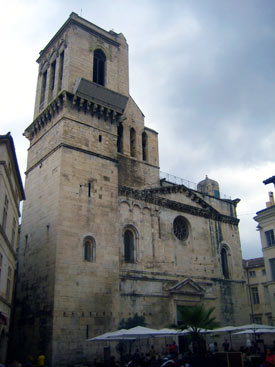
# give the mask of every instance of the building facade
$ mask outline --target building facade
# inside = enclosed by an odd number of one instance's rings
[[[129,94],[128,67],[128,45],[122,33],[107,32],[73,13],[40,53],[34,119],[24,134],[30,140],[25,187],[27,199],[24,204],[20,248],[19,281],[17,291],[16,330],[15,343],[21,359],[28,353],[36,353],[42,350],[47,356],[49,365],[64,365],[94,358],[88,338],[116,329],[120,321],[138,314],[144,316],[149,327],[161,327],[176,323],[180,306],[202,303],[207,307],[215,307],[215,315],[222,325],[247,323],[249,319],[236,207],[239,200],[220,199],[218,183],[206,177],[195,190],[159,178],[158,133],[144,125],[144,115]]]
[[[270,299],[273,324],[275,324],[275,237],[274,233],[275,227],[275,205],[273,192],[269,192],[269,199],[266,204],[266,208],[257,212],[254,219],[258,224],[257,228],[260,234],[260,237],[265,265],[267,281],[267,287]],[[264,184],[275,183],[275,178],[274,176],[264,181]]]
[[[268,325],[273,325],[271,305],[270,302],[270,296],[268,290],[266,271],[263,257],[246,260],[243,260],[243,264],[246,278],[247,282],[247,296],[249,301],[250,309],[250,319],[251,323],[263,324]]]
[[[7,350],[9,330],[11,322],[11,314],[13,303],[13,297],[17,260],[19,228],[19,223],[20,211],[19,207],[20,203],[25,197],[12,137],[9,133],[6,135],[0,135],[0,225],[0,362],[5,364]]]

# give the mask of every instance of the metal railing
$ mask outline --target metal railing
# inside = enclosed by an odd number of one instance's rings
[[[164,179],[169,182],[179,185],[184,185],[189,188],[195,190],[197,190],[197,184],[191,181],[186,180],[170,174],[166,173],[162,171],[160,171],[160,179]]]
[[[168,182],[179,185],[184,185],[189,188],[193,190],[197,190],[197,185],[196,183],[176,176],[162,171],[160,171],[160,179],[164,179]],[[220,198],[223,199],[231,200],[231,197],[227,195],[220,193]]]

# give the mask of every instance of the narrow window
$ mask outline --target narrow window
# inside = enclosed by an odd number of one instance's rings
[[[0,284],[1,282],[2,269],[3,261],[3,256],[1,252],[0,255]]]
[[[56,64],[56,59],[51,65],[51,77],[50,88],[52,92],[54,90],[55,80]]]
[[[89,237],[84,240],[84,260],[91,262],[95,262],[96,260],[96,244],[94,239],[90,237]]]
[[[268,314],[270,315],[267,315],[268,325],[273,326],[273,323],[272,314]]]
[[[13,219],[12,233],[11,240],[11,244],[13,248],[15,244],[16,225],[16,221],[14,217]]]
[[[266,243],[268,248],[269,247],[274,246],[275,244],[274,232],[273,229],[271,230],[265,231]]]
[[[265,302],[269,304],[270,304],[271,300],[270,299],[270,294],[267,286],[264,286],[264,294]]]
[[[6,229],[7,219],[8,210],[9,202],[7,195],[5,195],[5,199],[3,211],[2,226],[4,231]]]
[[[41,92],[40,103],[43,103],[45,98],[46,87],[47,81],[47,69],[42,75],[42,79]]]
[[[131,157],[135,157],[136,155],[136,133],[134,128],[131,128],[130,131],[130,153]]]
[[[271,273],[271,277],[274,282],[275,278],[275,258],[271,258],[273,259],[269,259]]]
[[[132,231],[128,229],[127,229],[124,234],[124,254],[125,262],[132,263],[134,263],[134,235]]]
[[[99,135],[99,141],[101,144],[102,140],[102,135]]]
[[[89,181],[88,186],[88,197],[91,197],[91,184]]]
[[[159,238],[161,238],[161,228],[160,217],[158,217],[158,226]]]
[[[25,237],[25,244],[24,251],[24,255],[25,257],[26,253],[28,246],[28,234],[26,234]]]
[[[260,302],[259,298],[258,289],[257,287],[253,287],[251,288],[252,296],[253,304],[259,304]]]
[[[117,128],[117,150],[119,153],[123,153],[123,126],[121,122]]]
[[[10,298],[11,290],[12,274],[12,270],[10,266],[8,268],[7,286],[6,291],[6,296],[9,301]]]
[[[262,316],[254,316],[254,323],[259,324],[261,325],[262,323]]]
[[[142,134],[142,157],[143,161],[147,161],[148,159],[148,138],[146,133],[144,131]]]
[[[64,51],[60,54],[59,61],[59,67],[58,84],[58,90],[60,91],[62,88],[63,70],[64,68]]]
[[[220,194],[219,190],[214,190],[214,197],[216,198],[220,198]]]
[[[229,274],[228,261],[227,252],[225,248],[222,248],[221,253],[222,270],[223,275],[225,279],[229,279]]]
[[[94,51],[94,56],[93,75],[93,82],[94,82],[103,86],[105,85],[105,67],[106,57],[104,53],[100,50],[98,49]]]
[[[84,245],[84,258],[86,261],[90,261],[91,257],[91,245],[90,241],[86,241]]]

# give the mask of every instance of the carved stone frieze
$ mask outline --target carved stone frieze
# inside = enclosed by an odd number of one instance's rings
[[[196,195],[192,190],[188,188],[183,185],[176,185],[168,189],[167,191],[167,187],[163,188],[156,188],[152,189],[138,190],[122,186],[119,186],[119,195],[134,198],[134,199],[143,201],[159,206],[182,212],[188,213],[192,215],[199,216],[223,222],[235,225],[238,225],[239,219],[224,215],[220,213]],[[161,197],[156,195],[156,193],[171,193],[180,192],[184,193],[191,198],[191,200],[198,202],[202,207],[200,208]]]

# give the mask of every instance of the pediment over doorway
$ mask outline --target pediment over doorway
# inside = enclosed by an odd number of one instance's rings
[[[194,281],[190,278],[188,278],[174,285],[170,288],[169,287],[169,292],[172,294],[193,295],[203,297],[205,293],[205,291],[198,283]]]

